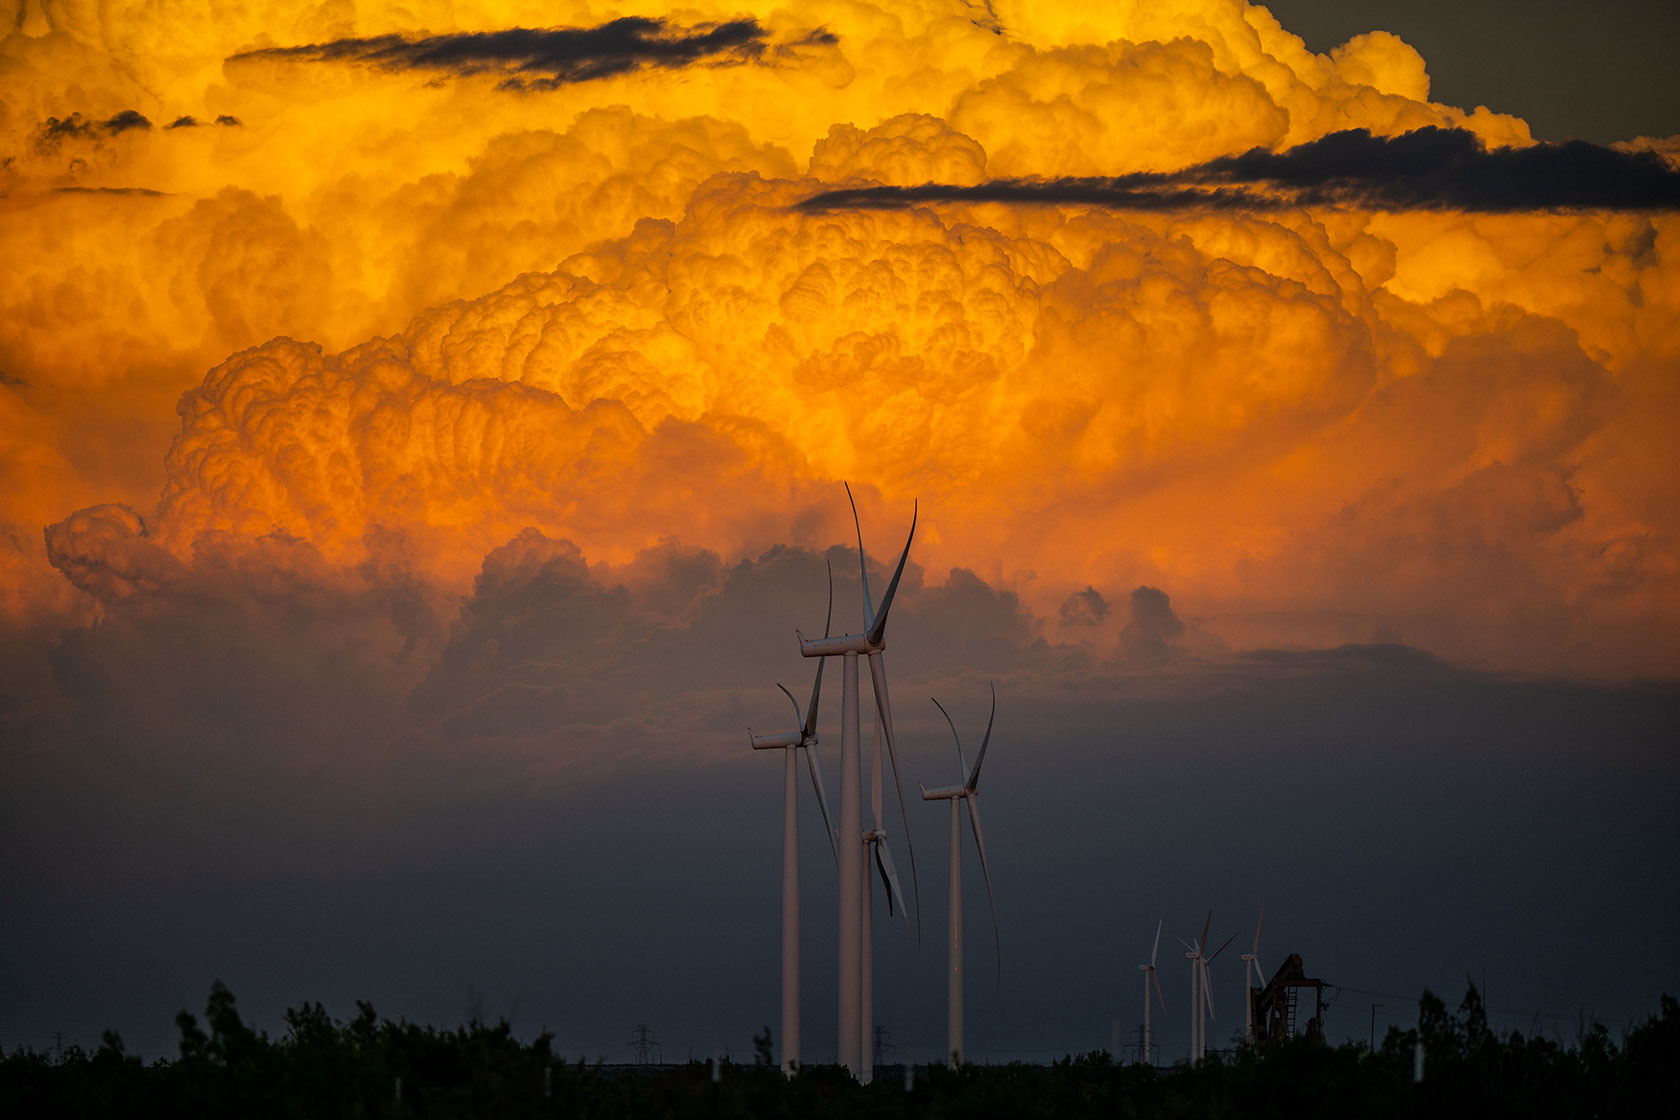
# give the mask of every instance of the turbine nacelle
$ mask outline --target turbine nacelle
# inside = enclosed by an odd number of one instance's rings
[[[868,635],[858,634],[810,639],[805,638],[801,631],[796,630],[802,657],[829,657],[851,653],[865,655],[883,650],[885,645],[880,642],[871,642]]]
[[[805,736],[799,732],[794,732],[765,735],[750,734],[752,749],[759,750],[779,748],[799,747],[805,744]]]
[[[927,801],[945,799],[965,799],[975,796],[977,792],[965,785],[961,785],[928,790],[925,786],[919,787],[922,799]]]

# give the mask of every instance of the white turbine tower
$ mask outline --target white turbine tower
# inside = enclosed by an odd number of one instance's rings
[[[932,790],[921,789],[923,800],[950,800],[950,878],[948,914],[948,1053],[951,1066],[960,1066],[963,1058],[963,963],[960,818],[957,802],[965,802],[985,878],[994,929],[994,946],[997,953],[998,982],[1001,986],[1001,957],[993,896],[977,805],[977,786],[995,716],[995,685],[992,690],[992,704],[986,732],[972,771],[968,768],[953,721],[938,700],[933,700],[951,727],[956,744],[963,781],[960,785]]]
[[[1163,1018],[1168,1014],[1157,974],[1156,965],[1162,922],[1158,921],[1157,932],[1149,963],[1137,965],[1143,975],[1143,1042],[1144,1064],[1150,1064],[1151,1044],[1150,1004],[1149,998],[1151,983],[1153,983],[1157,998],[1163,1010]]]
[[[1191,980],[1189,1016],[1190,1037],[1189,1060],[1193,1064],[1200,1059],[1202,1020],[1201,1016],[1202,994],[1202,975],[1200,967],[1208,930],[1211,924],[1211,914],[1210,910],[1201,935],[1194,944],[1179,939],[1188,951],[1184,954],[1190,963],[1190,976]]]
[[[799,876],[797,786],[797,754],[803,749],[831,847],[838,861],[838,850],[816,755],[818,710],[824,663],[819,662],[808,707],[803,716],[793,695],[778,682],[778,686],[787,696],[801,725],[797,731],[761,736],[749,733],[753,750],[782,749],[784,754],[784,820],[782,890],[781,1023],[781,1069],[790,1077],[800,1061],[799,970]],[[829,618],[832,613],[832,574],[830,570]],[[830,624],[825,621],[825,636]]]
[[[861,1073],[867,1044],[862,1009],[862,895],[869,885],[865,872],[862,839],[857,657],[868,656],[877,710],[898,793],[918,910],[919,902],[913,847],[910,840],[898,771],[883,653],[887,618],[907,560],[916,525],[915,510],[904,550],[877,612],[869,596],[864,554],[854,501],[852,505],[857,530],[866,627],[863,633],[811,640],[798,633],[803,657],[843,657],[843,667],[838,924],[838,1063],[856,1076]]]
[[[1185,954],[1192,966],[1192,1063],[1201,1060],[1206,1055],[1206,1025],[1202,1018],[1203,1010],[1209,1019],[1217,1019],[1213,1002],[1210,965],[1236,937],[1235,933],[1211,955],[1206,955],[1207,935],[1211,920],[1211,910],[1200,939],[1195,945],[1183,942],[1190,951]]]
[[[1254,1002],[1254,989],[1263,988],[1266,982],[1263,971],[1258,959],[1258,945],[1264,912],[1264,904],[1261,904],[1251,952],[1240,955],[1245,964],[1245,1036],[1252,1043],[1255,1039],[1255,1026],[1253,1018]]]

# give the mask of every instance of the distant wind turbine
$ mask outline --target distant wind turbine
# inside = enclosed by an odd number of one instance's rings
[[[864,555],[855,504],[852,500],[864,596],[865,632],[813,640],[798,634],[803,657],[843,657],[843,667],[838,924],[838,1063],[855,1075],[861,1074],[867,1044],[862,1011],[862,892],[868,887],[862,843],[857,657],[861,654],[869,658],[877,709],[899,798],[918,909],[919,899],[914,856],[899,778],[883,652],[888,615],[906,564],[916,525],[916,510],[902,555],[877,612],[869,595]]]
[[[1251,951],[1240,956],[1245,963],[1245,1034],[1250,1043],[1255,1040],[1255,1025],[1253,1017],[1254,1003],[1254,989],[1263,988],[1266,982],[1262,968],[1258,959],[1258,946],[1264,913],[1264,903],[1261,904]]]
[[[1202,1018],[1203,1011],[1209,1019],[1216,1019],[1211,986],[1211,964],[1236,937],[1236,932],[1211,955],[1206,955],[1207,935],[1211,922],[1211,910],[1200,939],[1195,945],[1181,941],[1189,951],[1186,955],[1192,965],[1192,1063],[1201,1060],[1206,1054],[1206,1025]]]
[[[1145,1064],[1150,1063],[1151,1045],[1150,1006],[1149,995],[1152,982],[1165,1018],[1167,1012],[1156,969],[1156,965],[1162,922],[1158,920],[1158,927],[1149,963],[1137,965],[1143,975],[1143,1047]]]
[[[797,786],[797,754],[803,749],[833,855],[838,861],[838,850],[816,755],[818,710],[824,663],[819,661],[808,708],[803,714],[791,693],[778,682],[778,686],[787,696],[801,725],[797,731],[761,736],[749,733],[753,750],[782,749],[784,753],[784,825],[782,877],[781,1068],[790,1077],[798,1066],[800,1050],[799,981],[799,878]],[[829,574],[829,618],[832,614],[832,570]],[[830,624],[825,621],[825,636]]]
[[[1200,968],[1208,930],[1211,925],[1211,913],[1210,909],[1201,935],[1194,944],[1180,940],[1187,950],[1185,955],[1190,964],[1190,976],[1191,980],[1189,1016],[1190,1036],[1189,1061],[1193,1064],[1200,1059],[1201,1030],[1203,1025],[1200,1012],[1202,1001],[1202,974]]]
[[[1001,951],[998,941],[995,907],[977,805],[977,786],[995,717],[995,685],[992,689],[991,713],[981,748],[971,771],[967,765],[953,720],[937,700],[933,701],[950,725],[956,744],[963,784],[931,790],[920,789],[923,800],[950,800],[950,877],[948,915],[948,1055],[952,1067],[961,1066],[964,1048],[963,1027],[963,962],[960,816],[957,802],[966,802],[970,824],[975,838],[987,889],[994,931],[998,981],[1001,986]]]

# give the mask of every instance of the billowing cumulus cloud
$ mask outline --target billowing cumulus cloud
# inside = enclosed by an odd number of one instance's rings
[[[1615,150],[1532,143],[1520,119],[1432,102],[1426,61],[1398,37],[1376,30],[1317,56],[1260,7],[1189,0],[1173,5],[742,7],[685,11],[324,8],[300,16],[254,7],[209,25],[175,13],[25,5],[5,24],[0,236],[19,265],[0,278],[0,475],[0,517],[19,542],[7,559],[8,605],[42,601],[42,586],[94,610],[101,582],[71,545],[78,510],[123,504],[143,520],[147,545],[185,565],[208,540],[297,539],[332,570],[353,571],[397,538],[410,571],[445,597],[464,594],[490,554],[530,530],[577,548],[584,564],[622,564],[666,538],[734,564],[778,544],[821,550],[847,538],[836,482],[862,483],[866,519],[885,525],[920,497],[926,572],[964,571],[1011,596],[1045,636],[1112,646],[1096,603],[1124,604],[1137,586],[1165,588],[1184,617],[1236,646],[1408,637],[1444,654],[1518,665],[1666,672],[1672,601],[1673,477],[1647,469],[1680,405],[1664,372],[1680,353],[1675,234],[1657,142]],[[798,209],[826,192],[928,191],[890,212]],[[1123,213],[1095,194],[1049,188],[1079,182],[1185,194]],[[1012,181],[1050,192],[1021,208],[985,191]],[[53,151],[37,142],[46,120],[81,122]],[[507,78],[555,85],[531,96],[495,87]]]

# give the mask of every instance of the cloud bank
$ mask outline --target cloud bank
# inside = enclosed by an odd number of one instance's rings
[[[924,500],[930,571],[971,568],[1059,635],[1088,629],[1062,606],[1082,588],[1120,604],[1140,585],[1167,588],[1208,633],[1236,647],[1403,638],[1442,653],[1512,667],[1661,675],[1677,663],[1671,571],[1676,479],[1648,468],[1680,406],[1663,371],[1680,355],[1670,171],[1655,150],[1532,144],[1520,119],[1434,103],[1418,52],[1380,31],[1315,56],[1259,7],[1193,2],[1101,13],[867,5],[843,16],[755,6],[670,15],[572,6],[537,20],[483,9],[286,16],[258,7],[210,28],[153,15],[43,8],[7,36],[0,239],[19,266],[0,278],[0,465],[5,595],[16,617],[86,618],[101,607],[49,564],[44,529],[111,502],[140,511],[157,546],[186,563],[201,539],[294,536],[346,571],[395,538],[439,595],[461,595],[488,554],[530,529],[575,543],[589,563],[621,563],[668,536],[733,562],[780,543],[822,550],[848,536],[829,496],[841,478],[861,484],[879,513]],[[909,198],[932,182],[947,200],[935,211],[802,210],[815,198]],[[529,99],[493,85],[587,76]],[[46,120],[79,122],[53,151],[36,142]],[[112,127],[138,121],[242,121],[241,127]],[[422,82],[474,70],[494,80]],[[1011,190],[1044,206],[998,206]]]
[[[441,71],[465,76],[483,74],[503,75],[502,88],[551,91],[562,85],[622,74],[641,67],[683,67],[703,63],[714,65],[755,61],[764,55],[766,32],[753,18],[712,25],[674,27],[664,20],[625,16],[594,27],[539,29],[525,28],[411,37],[395,34],[289,47],[268,47],[233,55],[228,64],[264,59],[310,62],[349,62],[390,70]]]
[[[1361,128],[1334,133],[1284,151],[1255,149],[1169,173],[1140,173],[1109,179],[1002,180],[968,185],[929,183],[916,186],[874,186],[825,191],[797,203],[801,209],[877,208],[935,202],[1095,205],[1127,210],[1266,210],[1284,207],[1343,207],[1369,211],[1445,210],[1474,213],[1501,213],[1558,210],[1672,211],[1680,208],[1680,171],[1653,151],[1626,151],[1580,142],[1488,149],[1471,131],[1431,126],[1391,137],[1378,137]]]

